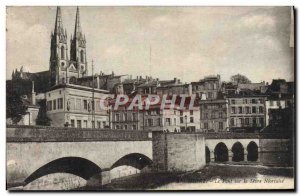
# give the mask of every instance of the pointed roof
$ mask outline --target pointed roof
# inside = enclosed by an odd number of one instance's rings
[[[56,18],[54,32],[56,34],[61,33],[59,32],[63,32],[63,26],[62,21],[61,10],[59,6],[57,7]]]
[[[80,20],[80,16],[79,7],[77,6],[76,14],[75,27],[74,34],[74,38],[80,38],[82,33],[81,30]]]

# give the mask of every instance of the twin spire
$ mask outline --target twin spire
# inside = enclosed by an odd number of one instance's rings
[[[54,34],[58,35],[61,34],[65,34],[66,36],[66,29],[64,33],[63,27],[61,11],[61,8],[59,6],[57,7],[56,18],[54,32]],[[74,38],[83,38],[84,36],[82,34],[80,22],[80,16],[79,7],[77,7],[76,14],[75,25],[74,34]]]

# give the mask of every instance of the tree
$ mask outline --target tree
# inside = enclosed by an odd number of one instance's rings
[[[7,118],[11,118],[13,123],[13,124],[17,124],[27,112],[27,108],[28,108],[23,102],[21,96],[21,95],[14,91],[12,93],[8,93],[6,97],[6,112]]]
[[[244,84],[251,83],[251,82],[246,76],[239,74],[237,74],[232,76],[231,75],[231,79],[230,77],[232,83],[237,84]]]

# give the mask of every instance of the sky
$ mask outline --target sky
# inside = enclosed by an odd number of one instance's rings
[[[294,80],[293,50],[290,46],[290,26],[291,20],[289,7],[80,7],[80,14],[81,26],[87,41],[87,58],[91,75],[91,61],[94,60],[95,72],[114,73],[118,75],[128,74],[132,77],[150,75],[154,78],[167,79],[179,78],[183,82],[197,81],[208,75],[221,74],[221,81],[229,81],[231,76],[238,73],[245,75],[253,82],[259,82],[263,81],[270,82],[274,79],[282,78],[290,81]],[[6,75],[7,79],[11,78],[12,71],[23,66],[26,71],[33,72],[49,70],[50,46],[50,35],[54,28],[56,7],[22,7],[7,7]],[[76,7],[61,7],[63,25],[67,31],[69,40],[74,31]]]

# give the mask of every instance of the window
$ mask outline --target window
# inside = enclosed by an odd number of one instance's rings
[[[75,127],[75,120],[72,119],[71,122],[71,127]]]
[[[214,119],[216,118],[215,113],[213,111],[211,114],[211,118]]]
[[[249,114],[250,112],[250,107],[246,106],[245,108],[246,110],[246,114]]]
[[[248,99],[243,99],[243,104],[248,104]]]
[[[256,123],[256,118],[253,118],[252,121],[253,126],[257,126],[256,125],[257,121]]]
[[[127,116],[128,118],[127,113],[125,113],[124,116],[124,121],[127,121],[128,120]]]
[[[85,120],[83,121],[84,127],[85,128],[87,128],[88,127],[87,122],[87,120]]]
[[[193,110],[190,110],[190,115],[193,115]]]
[[[263,107],[261,105],[259,108],[259,113],[263,113]]]
[[[194,123],[194,118],[192,117],[190,117],[190,123]]]
[[[63,109],[63,98],[59,98],[58,100],[57,98],[57,109]]]
[[[53,110],[56,110],[56,99],[54,99],[53,102]]]
[[[180,111],[180,116],[183,116],[183,111]]]
[[[170,126],[171,124],[171,119],[169,118],[165,118],[166,126]]]
[[[238,107],[239,113],[240,114],[244,113],[243,112],[242,107]]]
[[[180,123],[184,123],[183,117],[180,117]]]
[[[235,104],[235,100],[233,98],[231,101],[231,104]]]
[[[61,59],[64,59],[65,57],[65,50],[63,45],[61,48]]]
[[[245,118],[245,125],[247,125],[248,127],[249,123],[249,118]]]
[[[83,100],[84,110],[87,110],[88,108],[87,100]]]
[[[52,110],[52,101],[48,101],[47,104],[47,110],[50,111]]]
[[[208,113],[205,113],[204,115],[204,119],[208,119],[209,116]]]
[[[97,128],[101,128],[101,122],[99,121],[97,121]]]
[[[120,129],[119,125],[117,125],[116,124],[115,129]]]
[[[206,121],[204,124],[204,129],[208,129],[208,123]]]
[[[101,123],[103,124],[103,128],[107,127],[106,126],[106,122],[104,121]]]
[[[219,130],[223,130],[224,129],[223,124],[223,122],[219,122]]]
[[[137,114],[136,113],[132,113],[133,122],[134,121],[138,120],[137,119]]]
[[[137,126],[136,125],[132,125],[133,130],[137,130]]]
[[[259,120],[260,126],[264,126],[264,118],[260,118]]]
[[[219,112],[219,118],[222,118],[223,114],[222,112]]]
[[[77,120],[77,128],[82,128],[81,121],[82,120]]]
[[[212,92],[208,92],[208,98],[211,99],[213,98],[213,93]]]
[[[161,122],[161,118],[157,118],[157,124],[158,126],[162,126]]]
[[[240,126],[243,127],[244,125],[244,119],[242,118],[239,119],[240,123]]]
[[[80,52],[80,59],[81,63],[84,63],[84,51],[82,49]]]
[[[256,113],[256,107],[254,107],[256,106],[252,107],[252,113]]]
[[[230,123],[231,126],[234,126],[234,120],[235,119],[231,118]]]
[[[277,101],[277,105],[279,108],[280,105],[280,101]]]
[[[231,112],[232,114],[236,114],[236,108],[235,107],[231,107]]]
[[[153,126],[153,119],[147,119],[147,126]]]
[[[119,122],[120,120],[120,114],[116,114],[115,118],[116,116],[116,121]]]
[[[128,125],[124,125],[124,129],[127,130],[128,129]]]
[[[174,125],[176,125],[177,124],[176,119],[175,117],[174,119]]]
[[[252,104],[256,104],[257,102],[257,100],[256,99],[252,99]]]

